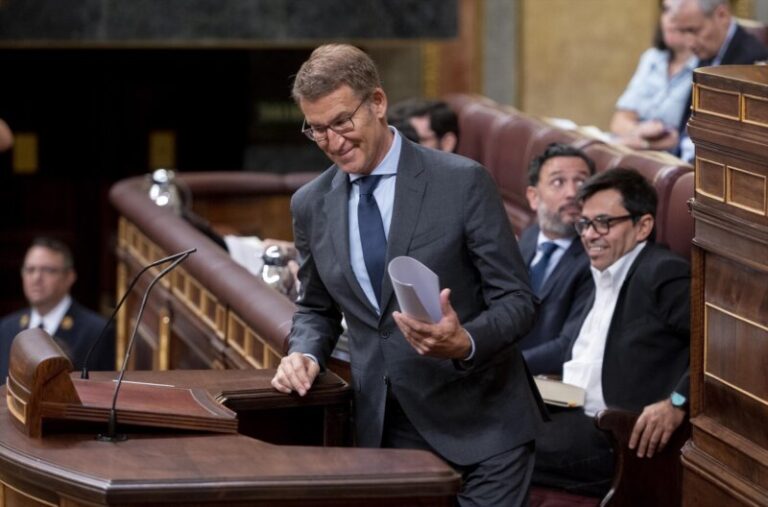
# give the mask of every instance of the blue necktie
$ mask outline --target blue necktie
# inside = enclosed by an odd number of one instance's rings
[[[548,265],[552,255],[558,248],[556,243],[549,241],[540,244],[539,247],[542,253],[540,259],[530,269],[530,275],[531,287],[534,293],[538,295],[540,290],[544,283]]]
[[[364,260],[373,290],[380,307],[381,303],[381,289],[383,278],[387,244],[382,218],[373,193],[382,176],[367,176],[357,180],[360,184],[360,196],[358,206],[358,224]]]

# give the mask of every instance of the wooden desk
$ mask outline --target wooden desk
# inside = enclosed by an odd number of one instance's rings
[[[76,431],[48,427],[42,439],[28,439],[13,425],[6,405],[0,407],[0,506],[50,506],[73,507],[97,505],[151,505],[348,506],[364,504],[368,507],[391,505],[451,505],[461,479],[450,467],[432,454],[421,451],[275,445],[243,434],[265,432],[283,440],[301,440],[303,417],[314,410],[323,413],[323,440],[343,438],[338,430],[331,429],[348,402],[348,390],[335,376],[327,376],[304,398],[277,394],[269,385],[270,370],[231,371],[210,371],[129,372],[125,378],[135,381],[158,382],[187,387],[204,387],[232,409],[245,416],[243,433],[226,435],[139,430],[130,433],[128,441],[108,443],[95,440],[95,433],[104,430],[87,424],[77,426]],[[276,423],[275,410],[287,419],[292,409],[299,421],[269,429]],[[308,433],[317,433],[309,416]],[[94,374],[93,378],[110,378],[108,374]],[[259,424],[260,414],[264,416],[264,424]],[[0,395],[5,397],[5,386]]]

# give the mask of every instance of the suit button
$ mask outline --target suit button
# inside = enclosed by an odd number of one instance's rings
[[[385,330],[380,333],[381,338],[386,340],[387,339],[389,338],[390,334],[391,333],[387,330]]]

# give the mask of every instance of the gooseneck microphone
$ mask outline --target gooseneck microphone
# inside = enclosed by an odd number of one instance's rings
[[[124,358],[115,387],[110,409],[107,433],[97,435],[99,440],[111,442],[125,440],[126,435],[117,435],[116,430],[117,421],[116,406],[119,392],[132,351],[139,326],[151,291],[158,281],[184,261],[192,253],[197,250],[193,248],[160,260],[166,262],[173,258],[173,262],[154,277],[145,291],[139,309],[131,336],[127,345]],[[154,265],[160,263],[158,260]]]
[[[102,341],[106,335],[107,331],[114,321],[117,313],[120,309],[136,284],[142,275],[148,270],[159,265],[176,260],[184,256],[187,256],[196,251],[196,248],[191,248],[154,261],[142,268],[134,277],[121,299],[115,307],[110,317],[105,324],[96,340],[92,344],[85,356],[81,372],[81,379],[89,379],[88,366],[90,357],[96,348]]]

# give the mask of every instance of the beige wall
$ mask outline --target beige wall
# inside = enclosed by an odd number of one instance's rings
[[[642,51],[650,46],[658,14],[658,2],[654,0],[521,0],[518,80],[519,108],[531,114],[569,118],[577,123],[607,128],[616,100],[632,75]]]

